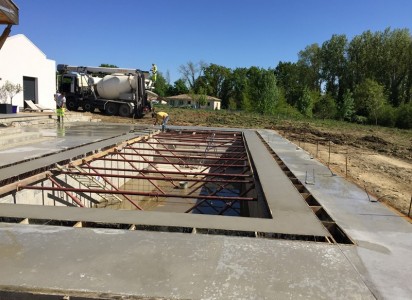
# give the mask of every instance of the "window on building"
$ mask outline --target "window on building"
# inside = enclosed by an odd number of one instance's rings
[[[179,100],[179,105],[183,105],[183,100]]]
[[[174,100],[170,100],[170,105],[173,106],[175,105],[175,101]]]
[[[209,106],[210,108],[211,103],[209,102],[208,101],[207,106]]]

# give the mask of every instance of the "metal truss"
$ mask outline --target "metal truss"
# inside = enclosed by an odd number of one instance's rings
[[[256,201],[255,183],[242,132],[195,130],[179,130],[145,137],[107,151],[102,155],[93,155],[84,159],[53,170],[48,177],[50,184],[33,184],[21,186],[18,188],[57,192],[68,205],[83,207],[109,207],[123,209],[156,210],[206,214],[247,216],[247,202]]]

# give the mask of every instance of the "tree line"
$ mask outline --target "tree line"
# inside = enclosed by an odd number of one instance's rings
[[[301,116],[328,119],[333,119],[403,128],[412,128],[412,37],[408,29],[388,29],[376,32],[366,31],[350,40],[344,35],[334,35],[321,45],[315,44],[310,45],[298,53],[297,63],[287,62],[279,62],[276,67],[267,69],[255,67],[230,69],[221,65],[189,62],[179,68],[182,77],[171,85],[161,73],[158,77],[155,92],[162,96],[171,96],[189,92],[216,97],[222,100],[222,107],[230,109],[247,111],[268,115],[285,114],[291,116]]]

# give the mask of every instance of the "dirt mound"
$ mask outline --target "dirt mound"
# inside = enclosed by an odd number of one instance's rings
[[[390,143],[379,137],[372,135],[367,135],[362,137],[358,140],[364,141],[381,145],[389,145]]]

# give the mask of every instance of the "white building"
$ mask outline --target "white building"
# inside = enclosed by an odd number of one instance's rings
[[[220,110],[221,108],[221,100],[217,98],[209,96],[205,96],[204,103],[205,101],[204,105],[200,105],[200,101],[201,95],[196,95],[182,94],[176,96],[168,97],[166,98],[171,106],[176,107],[187,107],[207,109],[216,110]]]
[[[43,106],[49,108],[55,108],[54,95],[56,91],[56,64],[54,60],[47,59],[46,55],[25,36],[21,34],[8,37],[0,51],[0,87],[7,81],[9,81],[14,84],[20,84],[23,88],[23,92],[16,95],[13,99],[13,104],[21,107],[25,107],[25,100],[30,100]]]

